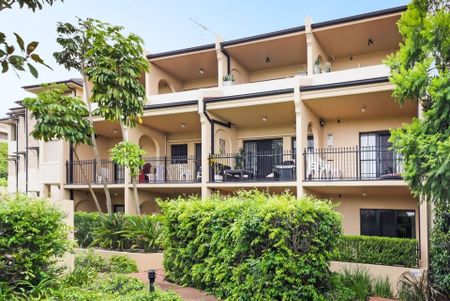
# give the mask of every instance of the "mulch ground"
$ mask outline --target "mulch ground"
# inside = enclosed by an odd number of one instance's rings
[[[180,296],[183,300],[190,301],[218,301],[214,296],[210,295],[203,291],[194,288],[188,287],[183,287],[169,282],[164,279],[164,272],[161,268],[160,270],[156,270],[156,278],[155,282],[156,286],[163,290],[170,290],[174,292]],[[131,275],[137,278],[146,283],[148,283],[148,276],[147,272],[142,272],[138,273],[134,273]]]

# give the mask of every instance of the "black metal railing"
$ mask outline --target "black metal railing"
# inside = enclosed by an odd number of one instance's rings
[[[328,148],[318,149],[306,149],[304,152],[304,177],[305,181],[319,181],[342,180],[372,180],[401,179],[401,174],[403,171],[403,158],[392,150],[384,148],[368,147],[357,147]]]
[[[201,182],[201,162],[200,158],[193,156],[177,156],[171,157],[166,156],[162,157],[150,157],[144,158],[145,163],[141,169],[137,179],[137,183],[188,183]]]
[[[102,174],[106,179],[108,184],[119,184],[124,183],[124,170],[123,166],[118,165],[107,159],[103,159],[105,160],[100,160],[99,164],[96,164],[96,160],[80,160],[80,162],[74,161],[66,161],[66,174],[67,184],[85,184],[89,183],[94,184],[102,184]],[[100,168],[99,174],[97,174],[97,168]]]
[[[250,182],[279,181],[296,181],[296,166],[294,153],[290,151],[282,152],[245,152],[230,154],[209,155],[210,177],[210,182]]]

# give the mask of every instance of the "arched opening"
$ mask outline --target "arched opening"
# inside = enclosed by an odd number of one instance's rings
[[[312,151],[314,150],[314,136],[313,132],[312,125],[310,122],[307,127],[307,151],[311,152]]]
[[[156,146],[154,142],[151,138],[146,135],[143,135],[139,140],[139,146],[146,152],[145,156],[148,157],[156,157],[157,155],[157,150]]]
[[[96,212],[97,210],[93,201],[83,200],[79,200],[75,205],[74,211],[79,211],[92,212]]]
[[[158,83],[158,94],[165,94],[175,92],[173,88],[166,79],[161,79]]]
[[[151,214],[158,213],[160,210],[157,204],[154,200],[145,200],[147,201],[143,201],[140,206],[142,215],[143,214]]]

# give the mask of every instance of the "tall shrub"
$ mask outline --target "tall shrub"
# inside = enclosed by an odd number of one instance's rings
[[[161,204],[164,214],[164,264],[167,278],[179,284],[192,286],[210,291],[220,298],[227,300],[325,300],[323,295],[327,289],[329,274],[329,261],[341,231],[341,218],[330,203],[309,198],[298,200],[288,194],[275,196],[255,191],[251,192],[241,192],[234,196],[228,197],[214,196],[211,200],[203,201],[195,198],[178,200]]]
[[[15,195],[11,196],[0,196],[0,281],[14,287],[24,282],[35,285],[45,279],[50,278],[56,274],[57,270],[55,266],[56,261],[67,251],[71,244],[67,237],[68,229],[65,224],[63,212],[54,207],[45,200],[41,199],[33,199],[29,197],[21,195]]]

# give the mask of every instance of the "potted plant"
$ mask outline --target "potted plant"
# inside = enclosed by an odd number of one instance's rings
[[[235,169],[242,169],[244,168],[245,158],[245,150],[242,148],[240,148],[238,154],[236,154],[235,159]]]
[[[319,55],[315,61],[314,66],[314,74],[320,74],[321,72],[321,65],[320,58]]]
[[[325,62],[324,65],[324,72],[327,73],[331,72],[331,61],[327,62]]]
[[[223,86],[231,86],[233,84],[234,80],[234,78],[232,74],[228,74],[223,76]]]

